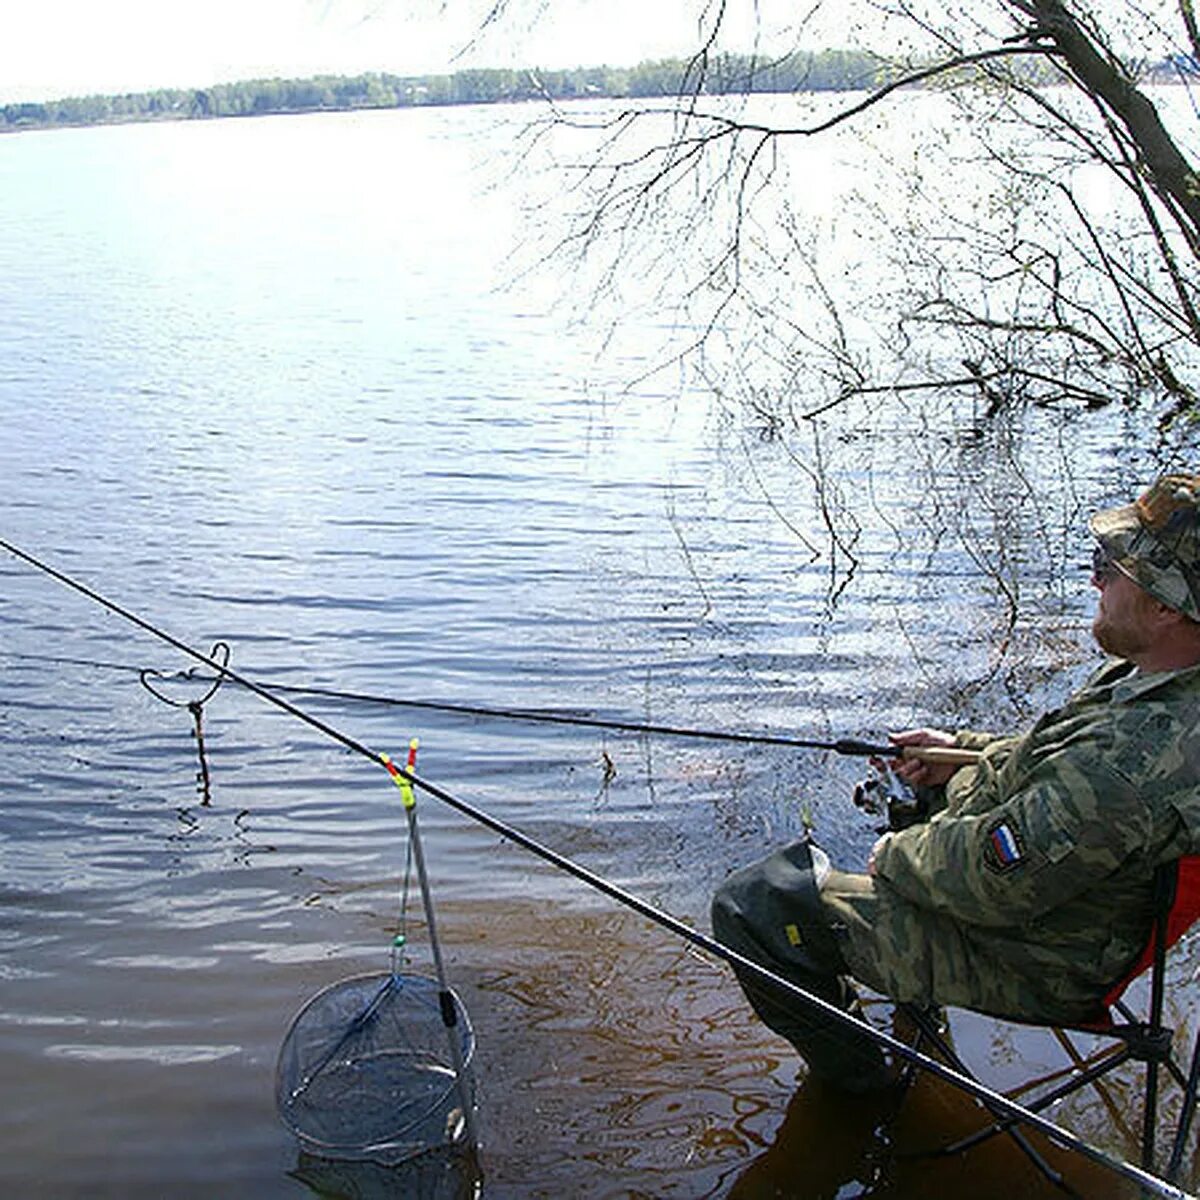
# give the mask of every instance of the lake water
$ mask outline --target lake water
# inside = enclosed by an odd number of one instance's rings
[[[266,684],[817,738],[872,735],[919,720],[1016,715],[1077,680],[1089,664],[1084,580],[1032,578],[1040,638],[1016,673],[988,675],[1005,601],[959,540],[921,539],[927,481],[888,458],[894,432],[883,422],[842,441],[841,486],[870,492],[848,570],[831,559],[809,479],[783,440],[764,440],[674,377],[631,386],[654,356],[658,329],[608,355],[560,313],[561,279],[530,278],[500,289],[532,201],[523,181],[485,189],[474,164],[504,158],[514,134],[490,113],[463,109],[46,132],[0,139],[0,535],[201,650],[227,641],[235,669]],[[0,562],[0,1048],[0,1181],[10,1195],[302,1197],[295,1145],[273,1113],[274,1056],[300,1003],[335,979],[387,967],[405,858],[404,816],[386,774],[232,684],[203,710],[211,796],[202,804],[190,715],[141,688],[140,669],[172,674],[191,664],[169,647],[5,554]],[[752,1020],[727,972],[496,836],[427,799],[419,808],[448,968],[476,1027],[484,1196],[924,1195],[936,1173],[889,1161],[890,1140],[969,1109],[931,1088],[886,1135],[878,1115],[796,1087],[796,1061]],[[473,718],[295,692],[288,697],[356,740],[398,756],[419,735],[421,775],[704,930],[709,892],[730,868],[812,821],[837,859],[861,864],[876,830],[846,799],[862,765],[826,755]],[[1114,425],[1084,435],[1078,507],[1009,527],[1015,556],[1071,564],[1087,556],[1081,513],[1133,481],[1138,463]],[[946,430],[939,455],[989,480],[1004,453],[1020,453],[1030,488],[1059,477],[1061,434],[1011,431],[1001,448],[974,430]],[[1035,1188],[1021,1159],[999,1146],[990,1170],[998,1189]],[[994,1047],[1001,1083],[1012,1035],[968,1022],[978,1046]],[[410,1194],[411,1180],[387,1178],[356,1194]],[[419,921],[410,944],[414,970],[430,969]],[[205,689],[179,680],[162,686],[184,704]]]

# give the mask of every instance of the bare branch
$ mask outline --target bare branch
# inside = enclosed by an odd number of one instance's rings
[[[862,114],[899,90],[916,86],[929,80],[971,66],[999,59],[1010,59],[1021,56],[1050,57],[1054,52],[1049,47],[1033,45],[1013,45],[954,57],[927,68],[910,72],[874,90],[860,102],[838,112],[828,119],[809,126],[767,126],[736,121],[716,114],[695,114],[707,120],[739,129],[756,131],[780,137],[795,136],[814,136],[828,131]]]
[[[1181,15],[1187,32],[1193,57],[1200,59],[1200,26],[1198,28],[1192,0],[1180,0],[1179,6]]]
[[[1115,55],[1101,52],[1061,0],[1010,0],[1011,5],[1035,19],[1038,33],[1051,38],[1076,79],[1087,93],[1105,105],[1128,132],[1156,193],[1174,205],[1190,229],[1190,239],[1195,245],[1200,228],[1200,183],[1194,170],[1164,127],[1153,104],[1138,90]]]

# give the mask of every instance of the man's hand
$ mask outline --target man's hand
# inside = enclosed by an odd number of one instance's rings
[[[891,765],[897,776],[912,787],[935,787],[945,784],[960,767],[954,764],[928,763],[914,759],[898,758]],[[908,746],[929,746],[952,747],[956,744],[954,735],[940,730],[922,728],[889,735],[889,740],[901,749]]]
[[[877,840],[871,848],[868,857],[866,867],[866,875],[873,877],[876,875],[876,861],[878,852],[891,836],[890,832],[885,834]]]

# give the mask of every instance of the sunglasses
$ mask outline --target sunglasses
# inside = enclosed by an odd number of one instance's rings
[[[1104,584],[1120,573],[1112,557],[1104,547],[1098,544],[1093,549],[1091,568],[1091,580],[1097,584]]]

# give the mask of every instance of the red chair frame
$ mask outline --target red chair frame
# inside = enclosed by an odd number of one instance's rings
[[[1200,1094],[1200,1030],[1195,1037],[1190,1064],[1186,1074],[1173,1052],[1174,1030],[1163,1024],[1167,951],[1200,919],[1200,855],[1191,855],[1158,867],[1154,877],[1154,917],[1150,936],[1140,956],[1102,999],[1095,1019],[1056,1030],[1071,1051],[1070,1032],[1113,1038],[1117,1044],[1089,1063],[1082,1063],[1065,1081],[1021,1103],[1032,1112],[1040,1112],[1131,1060],[1146,1064],[1141,1143],[1142,1168],[1154,1172],[1161,1069],[1165,1068],[1182,1091],[1182,1105],[1163,1179],[1175,1183]],[[940,1156],[962,1152],[999,1133],[1010,1133],[1050,1179],[1062,1185],[1063,1181],[1016,1128],[1015,1118],[999,1118],[993,1123],[964,1138],[929,1153]],[[918,1031],[915,1049],[928,1042],[954,1069],[971,1074],[948,1042],[936,1014],[907,1004],[900,1006]],[[1151,972],[1148,1015],[1141,1020],[1126,1002],[1123,993],[1149,968]]]

